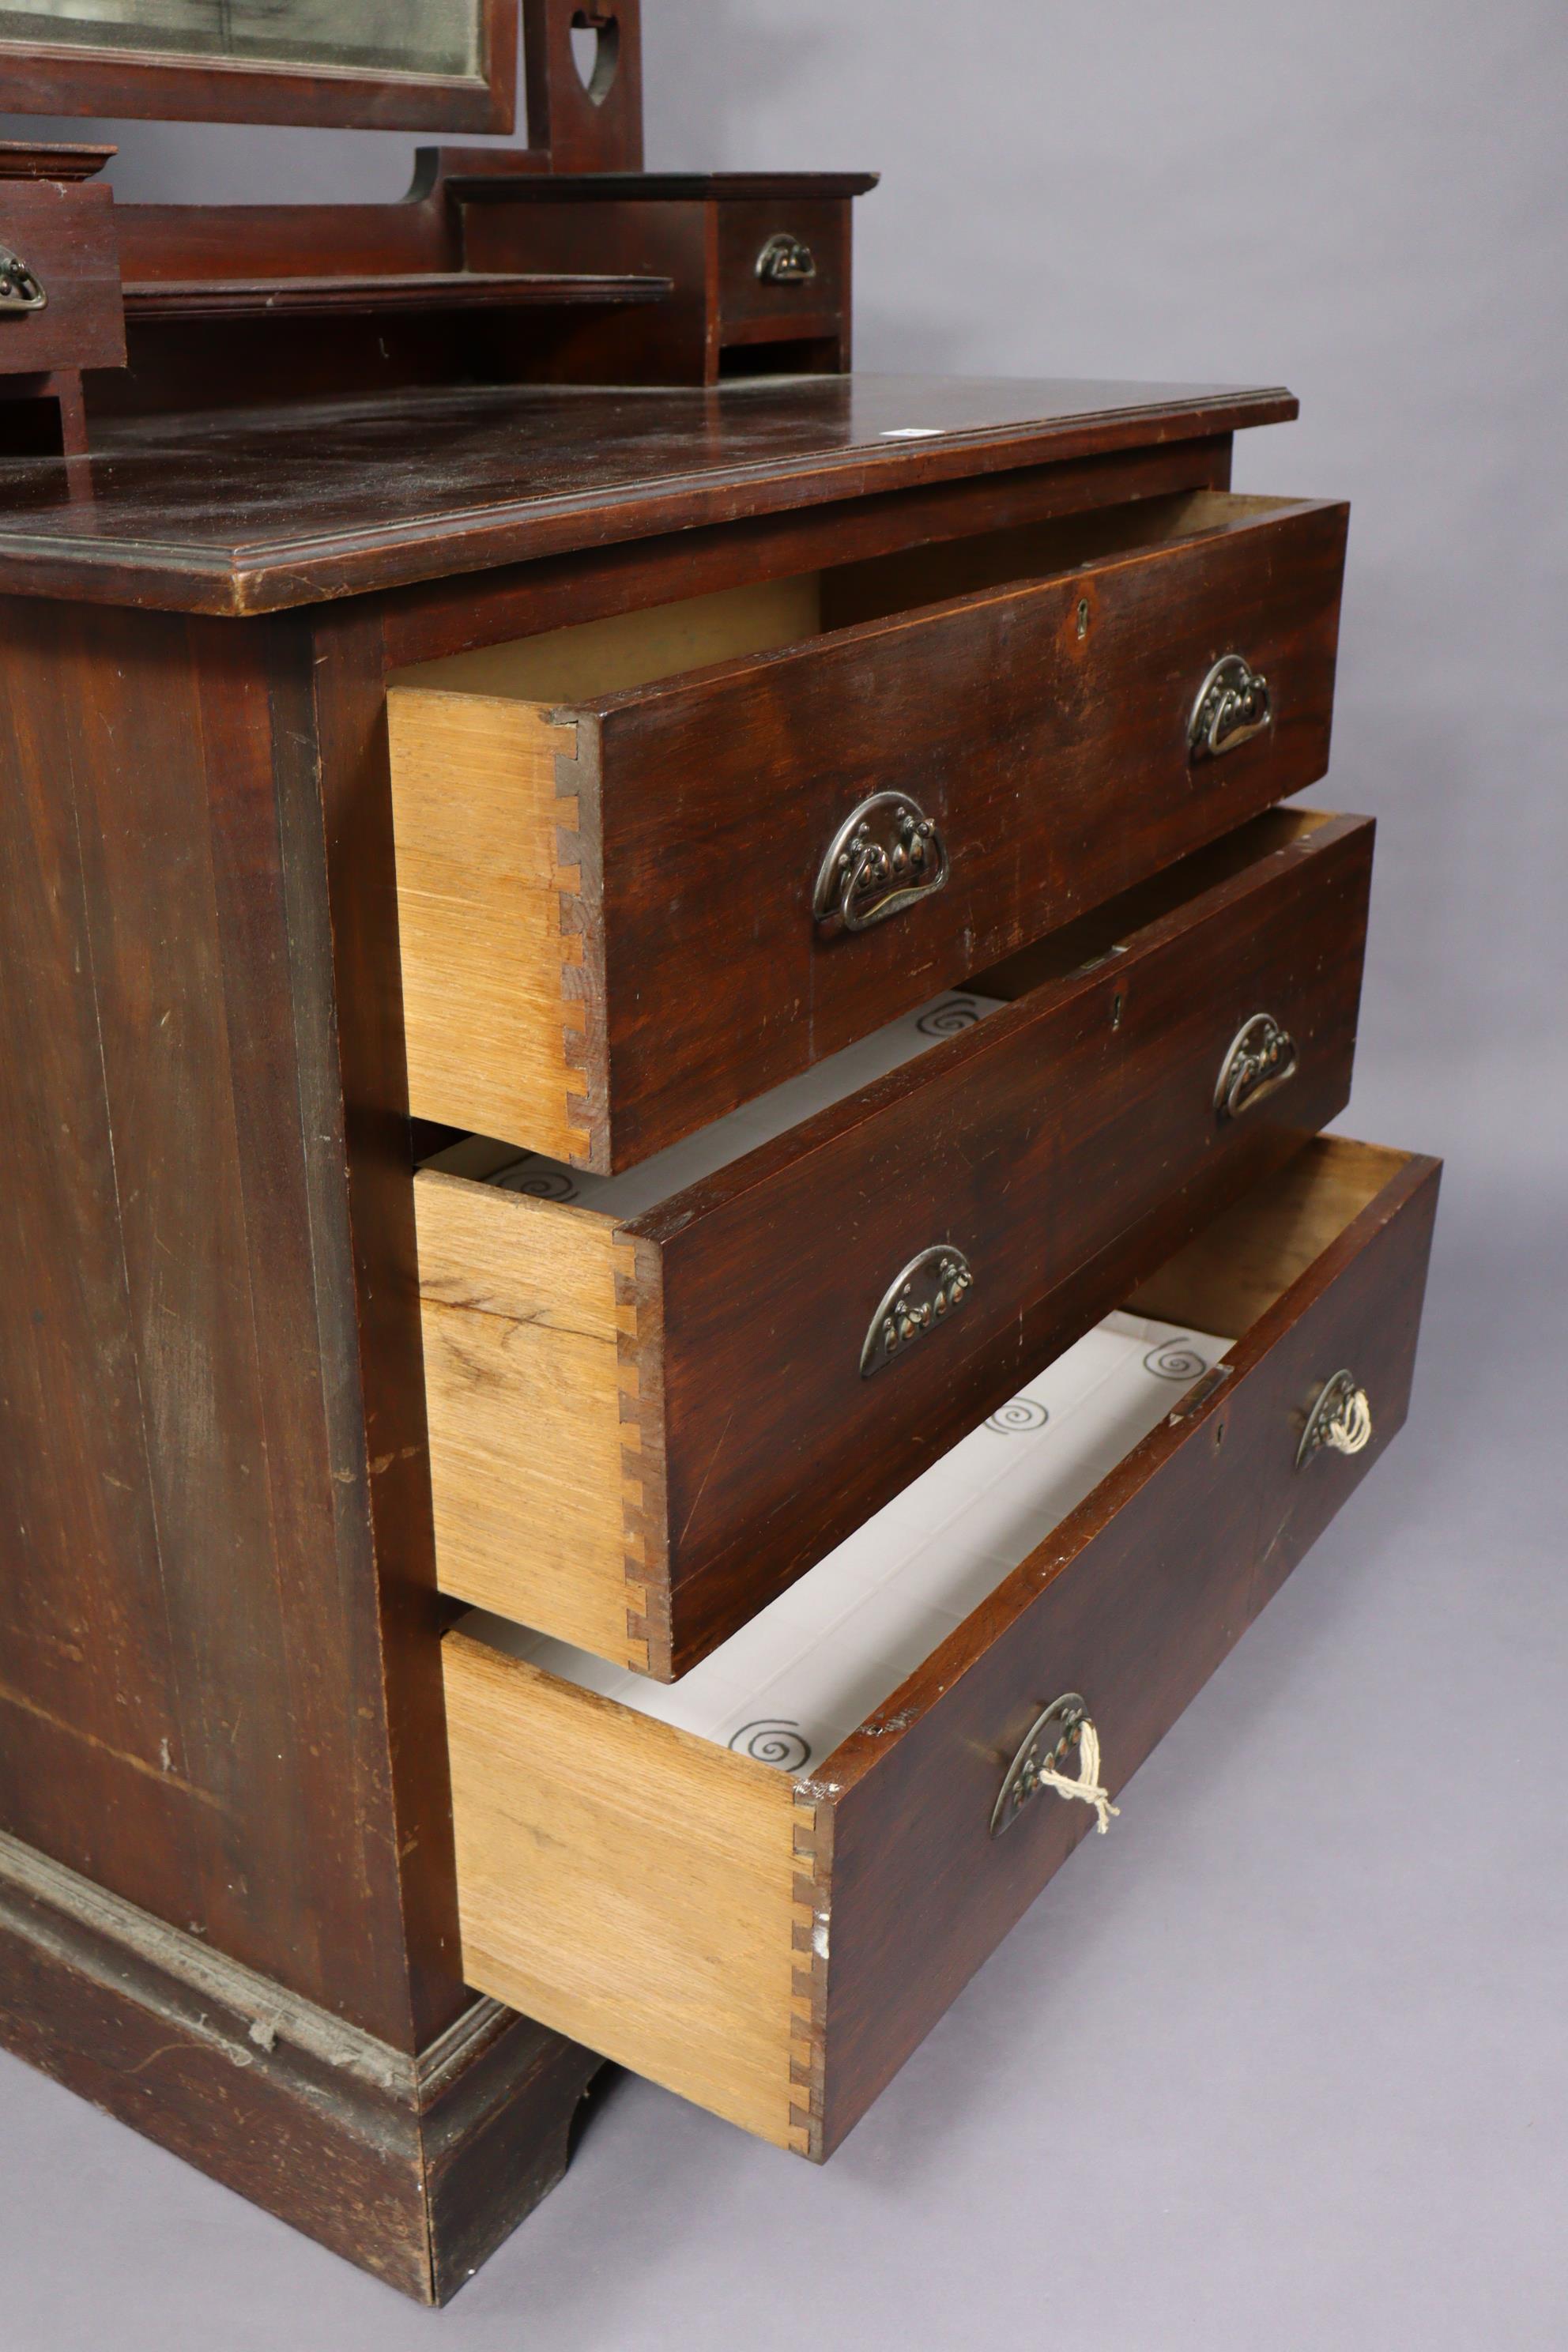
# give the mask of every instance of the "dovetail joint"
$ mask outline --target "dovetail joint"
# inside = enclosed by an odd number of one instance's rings
[[[829,1915],[831,1811],[804,1795],[797,1794],[793,1816],[794,1880],[789,2113],[790,2146],[796,2153],[819,2161],[823,2152],[825,2061],[829,1955]]]
[[[661,1547],[656,1484],[662,1458],[657,1387],[654,1321],[638,1273],[637,1244],[623,1238],[616,1243],[615,1297],[616,1308],[623,1542],[626,1595],[626,1663],[645,1674],[669,1657],[668,1595],[654,1576]]]
[[[571,735],[574,749],[555,755],[556,795],[563,808],[555,836],[563,1082],[563,1122],[572,1164],[591,1166],[603,1139],[605,1107],[594,1076],[593,1012],[600,994],[597,948],[584,885],[594,846],[579,824],[581,779],[576,727],[562,730]]]

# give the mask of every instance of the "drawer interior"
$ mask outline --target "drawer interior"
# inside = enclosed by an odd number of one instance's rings
[[[621,1224],[649,1213],[745,1157],[1026,994],[1113,957],[1122,943],[1215,886],[1332,822],[1331,812],[1274,809],[1015,957],[977,975],[970,986],[944,993],[675,1144],[615,1176],[597,1176],[555,1159],[485,1138],[439,1136],[420,1163],[434,1172],[468,1178],[535,1201],[573,1206]]]
[[[680,1683],[662,1689],[483,1616],[469,1616],[444,1643],[464,1971],[467,1981],[787,2148],[819,2158],[836,2144],[1089,1823],[1089,1806],[1048,1805],[1027,1834],[997,1841],[986,1831],[1004,1769],[1031,1716],[1058,1689],[1094,1688],[1112,1794],[1206,1676],[1370,1459],[1292,1480],[1300,1412],[1350,1350],[1368,1363],[1384,1439],[1403,1417],[1436,1171],[1406,1154],[1321,1138],[1251,1193],[928,1475],[922,1525],[894,1505]],[[1261,1527],[1259,1496],[1279,1478],[1300,1524]]]
[[[796,1772],[817,1766],[919,1666],[1015,1567],[1226,1353],[1231,1337],[1119,1312],[1106,1318],[743,1628],[674,1684],[660,1684],[501,1618],[472,1615],[464,1629],[499,1651],[719,1747]]]
[[[794,1771],[822,1763],[1172,1411],[1364,1208],[1403,1160],[1401,1154],[1331,1138],[1314,1145],[1215,1223],[1139,1291],[1128,1308],[1108,1317],[700,1664],[673,1684],[662,1684],[502,1618],[474,1612],[464,1629],[496,1650],[701,1739]]]
[[[427,1138],[414,1191],[437,1567],[443,1591],[665,1681],[684,1671],[1005,1400],[1026,1372],[1078,1337],[1216,1206],[1341,1112],[1348,1095],[1372,830],[1363,819],[1271,811],[1065,935],[847,1048],[666,1150],[606,1178],[487,1137]],[[866,1372],[864,1349],[883,1288],[933,1244],[960,1251],[971,1272],[963,1328],[883,1381]],[[1218,1118],[1215,1078],[1243,1021],[1265,1008],[1300,1046],[1295,1076],[1243,1121]]]
[[[389,678],[389,685],[519,699],[545,708],[594,702],[664,679],[1017,582],[1042,579],[1100,561],[1258,521],[1295,503],[1286,499],[1188,490],[1005,530],[980,534],[810,573],[754,583],[690,599],[587,622],[406,667]]]

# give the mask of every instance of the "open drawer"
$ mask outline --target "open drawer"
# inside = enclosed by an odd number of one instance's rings
[[[1327,767],[1347,509],[1343,506],[1189,492],[599,621],[403,671],[388,698],[410,1108],[416,1117],[497,1137],[602,1173],[634,1164],[1314,782]]]
[[[820,2159],[841,2140],[1098,1816],[1039,1773],[1075,1779],[1095,1762],[1114,1798],[1404,1423],[1440,1171],[1436,1161],[1330,1138],[1316,1141],[1226,1213],[1131,1301],[1130,1315],[1082,1344],[1148,1353],[1155,1402],[1125,1400],[1055,1457],[1094,1401],[1079,1376],[1075,1413],[1065,1357],[1013,1404],[1006,1434],[978,1433],[952,1459],[974,1490],[933,1542],[886,1546],[889,1513],[774,1606],[796,1629],[769,1643],[771,1612],[673,1692],[615,1675],[584,1656],[478,1618],[444,1643],[464,1973],[470,1984],[781,2145]],[[987,1444],[1038,1449],[1005,1499],[960,1456]],[[772,1664],[787,1652],[795,1677],[793,1722]],[[827,1751],[800,1758],[817,1717],[827,1726]],[[806,1626],[812,1585],[837,1598]],[[1117,1458],[1117,1419],[1135,1442]]]
[[[474,1139],[438,1154],[415,1183],[438,1580],[444,1591],[666,1680],[690,1666],[1013,1393],[1025,1370],[1071,1342],[1220,1206],[1342,1111],[1351,1087],[1373,845],[1370,820],[1275,810],[1089,917],[620,1178],[602,1180]]]

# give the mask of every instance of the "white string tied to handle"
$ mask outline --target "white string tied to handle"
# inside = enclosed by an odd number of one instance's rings
[[[1037,1714],[1007,1769],[993,1809],[989,1831],[993,1838],[1002,1835],[1016,1822],[1043,1787],[1061,1797],[1094,1806],[1098,1833],[1106,1834],[1110,1818],[1119,1813],[1101,1780],[1101,1752],[1100,1736],[1082,1695],[1068,1691]],[[1073,1746],[1078,1749],[1078,1769],[1074,1776],[1060,1769]]]
[[[1075,1730],[1079,1767],[1078,1777],[1069,1777],[1051,1765],[1037,1766],[1034,1775],[1039,1784],[1051,1787],[1059,1795],[1093,1804],[1097,1811],[1096,1833],[1107,1834],[1110,1818],[1120,1814],[1100,1780],[1100,1742],[1092,1718],[1081,1717]]]

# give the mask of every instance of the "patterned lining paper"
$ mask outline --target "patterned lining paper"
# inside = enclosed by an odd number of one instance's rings
[[[464,1619],[465,1631],[583,1687],[793,1773],[821,1764],[1162,1419],[1233,1342],[1116,1312],[1109,1317],[679,1683],[663,1686],[566,1644],[478,1612]]]
[[[615,1177],[597,1177],[539,1155],[524,1155],[485,1180],[504,1189],[580,1205],[629,1221],[693,1184],[1002,1008],[1000,1001],[969,992],[951,992],[931,1001],[688,1138]]]

